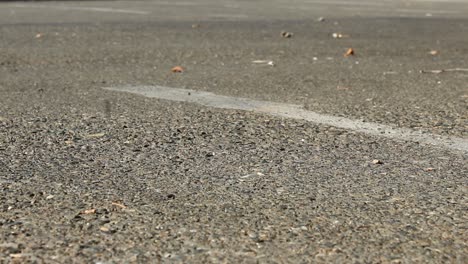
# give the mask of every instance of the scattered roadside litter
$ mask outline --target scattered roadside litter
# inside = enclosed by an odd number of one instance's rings
[[[383,162],[381,160],[375,159],[371,162],[374,164],[383,164]]]
[[[320,17],[316,20],[320,22],[326,21],[325,20],[325,18],[324,17]]]
[[[429,53],[429,54],[435,56],[436,54],[437,56],[439,52],[436,50],[431,50]]]

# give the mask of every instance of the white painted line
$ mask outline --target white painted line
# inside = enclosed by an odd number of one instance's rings
[[[148,97],[183,102],[196,103],[205,106],[217,108],[241,110],[250,111],[288,118],[305,120],[316,123],[359,132],[375,136],[384,137],[396,140],[418,142],[422,144],[442,147],[453,150],[457,150],[468,153],[468,139],[462,138],[441,136],[404,128],[396,128],[386,125],[368,122],[364,122],[347,118],[321,114],[306,110],[298,105],[255,100],[244,98],[240,98],[218,95],[208,92],[159,86],[124,86],[120,87],[107,87],[103,89],[115,91],[126,92],[142,95]]]
[[[459,11],[449,10],[433,10],[425,9],[427,10],[415,9],[395,9],[395,12],[404,13],[414,13],[419,14],[417,13],[426,14],[457,14],[461,13]]]
[[[376,1],[364,1],[360,0],[356,1],[352,1],[348,0],[344,1],[321,0],[313,0],[299,1],[295,3],[291,3],[291,0],[287,0],[289,1],[282,1],[289,5],[294,5],[294,4],[302,6],[307,4],[308,5],[315,5],[317,4],[322,5],[326,5],[331,6],[329,5],[340,6],[363,6],[367,7],[372,6],[382,7],[386,6],[386,3],[380,3]]]
[[[150,14],[150,12],[137,10],[121,9],[108,8],[98,7],[84,7],[72,6],[58,5],[52,6],[52,5],[30,4],[14,4],[9,6],[12,6],[10,7],[23,8],[29,8],[33,9],[36,8],[51,9],[67,11],[83,11],[98,12],[121,13],[133,14],[144,15]]]
[[[237,19],[248,18],[248,16],[244,14],[213,14],[208,16],[209,18],[220,19]]]

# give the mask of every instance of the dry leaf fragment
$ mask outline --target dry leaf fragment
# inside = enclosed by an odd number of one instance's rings
[[[293,35],[293,33],[285,31],[282,31],[281,34],[282,37],[287,38],[291,38]]]
[[[429,172],[436,170],[434,169],[436,168],[429,167],[427,168],[425,168],[424,171]]]
[[[353,49],[351,48],[350,47],[344,55],[345,57],[352,56],[355,54]]]
[[[96,213],[96,209],[88,209],[81,212],[81,213],[86,215],[91,214],[92,214]]]
[[[171,71],[175,73],[181,73],[185,70],[180,66],[176,66],[172,68]]]
[[[100,227],[100,230],[103,232],[107,232],[105,233],[110,232],[110,229],[108,227],[102,226],[104,227]]]
[[[123,209],[128,208],[126,206],[120,203],[114,202],[110,203],[115,206],[119,207]]]

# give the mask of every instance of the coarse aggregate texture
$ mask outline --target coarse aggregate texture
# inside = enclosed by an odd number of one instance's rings
[[[376,262],[463,262],[467,255],[466,238],[466,156],[420,146],[414,143],[403,144],[307,123],[242,112],[210,109],[179,103],[172,103],[90,89],[71,91],[65,99],[58,93],[38,92],[32,89],[19,94],[9,93],[2,97],[1,112],[7,114],[1,123],[1,236],[1,258],[48,262],[57,261],[95,262],[99,261],[240,262],[272,261],[281,262]],[[30,104],[20,105],[27,93]],[[97,209],[93,214],[83,214],[84,210]],[[373,159],[380,159],[384,164],[372,164]],[[102,102],[103,96],[113,104]]]
[[[75,82],[77,77],[109,82],[105,85],[146,85],[151,84],[210,91],[226,95],[300,104],[313,111],[422,130],[432,133],[465,137],[467,133],[467,88],[468,72],[444,72],[440,74],[419,73],[423,70],[447,69],[465,67],[467,57],[466,38],[459,33],[468,30],[468,20],[456,19],[357,19],[347,18],[337,22],[296,21],[258,22],[235,22],[211,21],[200,23],[198,28],[192,28],[192,22],[154,22],[146,23],[83,25],[15,25],[2,28],[2,84],[13,89],[20,83],[41,83],[45,86],[60,79]],[[273,60],[275,67],[252,64],[257,59]],[[174,65],[182,65],[185,70],[184,74],[174,75],[169,72]],[[285,28],[295,33],[292,39],[282,39],[279,33]],[[330,32],[344,32],[350,36],[343,39],[333,39]],[[356,55],[351,57],[342,57],[348,47],[354,47]],[[429,50],[438,50],[439,54],[435,56],[429,54]],[[42,35],[35,39],[37,33]]]
[[[150,262],[181,263],[465,263],[468,256],[467,239],[467,156],[462,153],[405,142],[398,142],[307,122],[273,117],[244,111],[222,110],[107,91],[103,87],[130,85],[160,85],[209,91],[218,94],[305,105],[308,110],[466,138],[466,72],[418,73],[424,69],[465,68],[467,18],[434,18],[332,17],[320,23],[311,17],[234,21],[180,18],[166,21],[163,17],[116,15],[79,12],[23,10],[0,8],[0,36],[0,262],[13,263],[146,263]],[[180,6],[161,9],[168,16],[193,10]],[[257,59],[273,60],[276,67],[252,64]],[[177,64],[185,68],[182,74],[174,74],[169,70]],[[342,53],[352,46],[357,55],[345,58]],[[332,32],[340,32],[350,37],[333,39]],[[294,34],[288,39],[279,36],[283,29]],[[134,1],[127,4],[136,10],[143,1]],[[281,13],[273,4],[264,9]],[[431,50],[438,50],[436,57],[427,53]]]

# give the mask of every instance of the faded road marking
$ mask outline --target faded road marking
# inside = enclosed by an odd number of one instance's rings
[[[176,101],[194,103],[209,107],[250,111],[288,118],[305,120],[316,123],[359,132],[375,136],[384,137],[396,140],[418,142],[422,144],[429,145],[438,146],[453,150],[457,150],[468,153],[468,139],[430,134],[419,131],[406,128],[396,128],[386,125],[350,119],[336,116],[321,114],[306,110],[297,105],[282,103],[263,101],[219,95],[209,92],[200,91],[159,86],[124,86],[120,87],[107,87],[103,89],[138,94],[148,97]]]
[[[141,15],[145,15],[150,14],[150,12],[137,10],[121,9],[108,8],[98,7],[80,7],[76,6],[56,5],[52,6],[52,5],[30,4],[13,4],[15,5],[11,5],[11,7],[22,8],[30,8],[32,9],[36,8],[51,9],[69,11],[74,11],[72,10],[81,11],[100,12],[119,13],[136,14]]]

